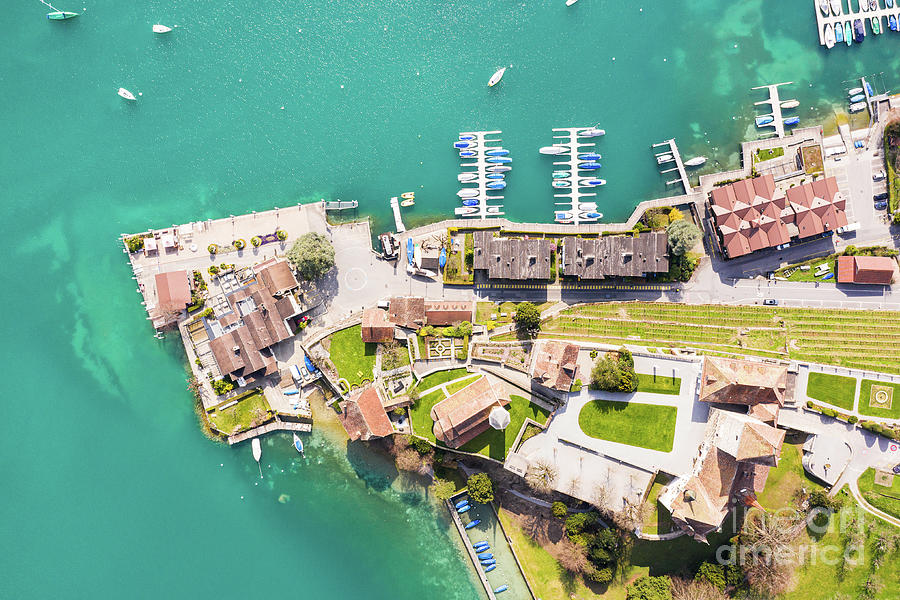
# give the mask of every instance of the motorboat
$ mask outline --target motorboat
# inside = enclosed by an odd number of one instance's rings
[[[835,39],[836,43],[840,43],[844,41],[843,36],[843,27],[838,22],[834,27],[834,31]]]
[[[173,28],[160,24],[153,24],[152,29],[153,33],[159,34],[163,34],[171,32]]]
[[[602,159],[602,155],[597,153],[582,153],[578,155],[578,160],[594,161]]]
[[[477,147],[477,142],[473,141],[458,141],[453,143],[453,147],[459,149],[472,149]]]
[[[594,170],[602,167],[601,163],[597,162],[589,161],[587,162],[582,162],[578,164],[578,168],[584,170]]]
[[[491,572],[492,570],[496,569],[497,564],[491,564],[493,565],[488,565],[488,566],[484,568],[484,572],[487,573]]]
[[[849,110],[850,113],[856,113],[865,110],[867,106],[865,102],[858,102],[850,105]]]
[[[459,216],[464,216],[473,214],[477,212],[477,207],[464,206],[462,207],[457,207],[454,211],[455,214]]]
[[[411,237],[407,239],[406,249],[407,253],[408,263],[411,266],[413,262],[414,245]]]
[[[506,68],[501,68],[494,73],[489,80],[488,84],[489,88],[494,86],[500,82],[505,72]]]
[[[120,87],[117,92],[118,95],[124,99],[131,101],[136,101],[136,96],[128,90],[124,88]]]
[[[797,125],[799,122],[799,117],[794,116],[783,120],[783,124],[786,126],[790,126]]]
[[[880,18],[878,17],[871,17],[871,25],[873,33],[874,34],[878,35],[882,33]]]
[[[573,5],[579,0],[566,0],[566,6],[568,7]]]
[[[465,199],[466,198],[472,198],[477,197],[479,193],[477,189],[471,188],[463,188],[456,193],[461,198]]]
[[[869,0],[858,0],[859,10],[862,11],[867,11],[869,10],[868,5],[869,7]],[[848,4],[849,4],[849,0],[848,0]]]
[[[501,212],[502,206],[486,206],[485,211],[488,214],[500,214]]]
[[[833,278],[835,274],[831,273],[826,273],[822,278],[822,280],[829,280]]]
[[[402,207],[409,207],[414,205],[415,203],[414,199],[404,199],[400,201],[399,205]]]
[[[305,456],[304,453],[304,449],[302,441],[296,433],[293,433],[293,444],[295,448],[300,454]]]
[[[261,480],[263,478],[260,461],[262,452],[260,442],[258,437],[254,437],[251,442],[252,454],[254,458],[258,465]]]
[[[833,48],[835,44],[835,38],[832,26],[831,24],[827,24],[824,28],[824,38],[826,47],[829,49]]]
[[[557,189],[570,188],[572,183],[568,180],[558,179],[552,182],[552,187]]]
[[[503,180],[505,176],[505,174],[501,173],[488,173],[485,177],[486,179],[497,180]]]
[[[539,149],[539,154],[550,155],[560,155],[568,152],[568,148],[564,146],[552,145],[554,146],[546,146]]]
[[[671,154],[667,153],[657,157],[657,160],[658,164],[663,164],[667,162],[674,161],[674,156]]]
[[[403,199],[405,199],[409,200],[414,199],[415,195],[414,192],[403,192],[400,197]]]
[[[496,564],[496,559],[491,558],[493,559],[489,559],[481,560],[480,563],[485,566],[494,565]]]
[[[395,247],[395,239],[391,233],[383,233],[378,237],[382,247],[382,252],[384,257],[392,260],[398,256],[396,251],[398,247]],[[304,358],[308,360],[308,357],[304,356]]]
[[[591,211],[596,210],[597,206],[596,202],[584,202],[578,204],[578,209],[584,211]]]
[[[588,212],[583,212],[579,215],[581,219],[592,220],[596,220],[602,218],[602,213],[587,211]]]
[[[580,131],[577,135],[580,137],[597,137],[605,135],[605,130],[594,127]]]
[[[499,164],[504,164],[512,162],[512,159],[506,156],[494,156],[496,157],[491,157],[487,159],[487,163],[488,162]]]
[[[874,91],[870,83],[866,82],[865,81],[864,85],[868,95],[872,96],[874,95]]]
[[[756,117],[756,126],[762,126],[770,124],[774,121],[774,117],[771,115],[766,115],[762,116]]]
[[[78,13],[66,11],[55,11],[47,13],[46,17],[50,20],[65,20],[77,17],[80,14]]]
[[[856,94],[850,98],[850,102],[852,103],[861,102],[865,101],[866,97],[865,94]]]
[[[494,589],[494,593],[500,593],[508,590],[508,585],[504,584]],[[569,5],[569,0],[567,0],[567,5]]]
[[[460,134],[458,138],[461,141],[472,141],[476,140],[476,136],[471,134]]]
[[[819,0],[819,8],[825,18],[830,15],[830,7],[829,0]]]
[[[512,167],[505,165],[495,165],[487,168],[487,172],[496,173],[502,173],[511,171]]]
[[[703,165],[707,161],[707,157],[703,156],[699,156],[690,159],[683,164],[687,167],[697,167]]]
[[[796,108],[800,105],[798,100],[789,100],[787,101],[781,102],[780,107],[783,109],[789,109]]]
[[[892,31],[898,31],[898,24],[895,15],[889,15],[888,20],[888,28]]]
[[[853,24],[854,36],[854,41],[857,43],[861,43],[865,38],[865,27],[862,19],[855,19]]]
[[[864,89],[861,87],[857,87],[850,90],[849,89],[848,95],[851,96],[864,93]]]
[[[558,222],[569,222],[573,219],[572,212],[566,211],[556,211],[555,214],[555,220]]]
[[[489,552],[483,552],[477,555],[480,560],[486,560],[494,558],[493,554]]]
[[[878,10],[878,1],[876,0],[869,0],[869,6],[871,11],[875,11]]]
[[[481,542],[477,542],[472,545],[473,549],[479,550],[480,552],[479,548],[485,547],[488,548],[490,547],[488,542],[486,541],[479,541]]]
[[[486,156],[506,156],[510,153],[508,150],[501,148],[495,148],[497,149],[492,149],[485,152]]]
[[[580,180],[579,181],[578,186],[593,187],[601,186],[606,184],[606,180],[597,178],[585,178]]]
[[[477,199],[472,198],[470,199],[466,199],[462,201],[462,205],[465,206],[473,206],[477,207],[480,203],[481,202]]]
[[[492,181],[487,183],[485,187],[491,190],[496,190],[505,189],[506,185],[505,181]]]
[[[445,267],[447,261],[447,257],[446,248],[442,246],[441,251],[439,257],[439,268],[442,269]]]
[[[847,45],[852,45],[852,26],[850,21],[846,21],[844,29],[844,40]]]
[[[457,178],[460,183],[468,183],[477,181],[479,175],[475,172],[465,172],[459,174]]]
[[[842,7],[841,4],[841,0],[831,0],[830,5],[831,11],[833,16],[837,16],[841,14]]]
[[[568,171],[564,171],[558,170],[560,171],[554,171],[552,174],[552,178],[557,179],[562,178],[566,178],[571,176],[571,173]]]
[[[887,8],[893,8],[894,6],[894,0],[885,0],[885,4]]]
[[[473,158],[477,157],[477,152],[476,152],[472,150],[462,150],[459,154],[461,158]]]

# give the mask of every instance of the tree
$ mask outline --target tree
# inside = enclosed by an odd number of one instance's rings
[[[400,345],[395,339],[382,344],[382,371],[390,371],[403,365],[403,355],[406,351],[405,347]]]
[[[558,475],[558,471],[557,466],[543,459],[539,459],[532,463],[526,472],[525,479],[529,486],[538,491],[545,492],[552,490]]]
[[[557,560],[563,568],[572,573],[584,573],[591,567],[586,555],[585,548],[568,540],[562,540],[558,546]]]
[[[705,580],[699,579],[689,580],[678,578],[672,578],[672,595],[674,600],[728,600],[728,596],[722,591]]]
[[[669,223],[672,223],[676,221],[683,220],[684,216],[682,212],[676,208],[671,208],[668,214]]]
[[[619,379],[619,373],[618,362],[612,357],[607,355],[598,359],[591,371],[591,381],[590,388],[600,390],[613,390],[617,387]]]
[[[319,278],[331,269],[335,264],[335,251],[330,241],[322,234],[310,232],[297,239],[287,254],[287,258],[302,278],[312,280]]]
[[[541,329],[541,320],[540,313],[536,306],[530,302],[526,301],[518,304],[515,311],[514,319],[518,328],[529,333],[535,333]]]
[[[671,581],[668,576],[649,576],[645,575],[635,580],[633,584],[627,587],[627,600],[672,600],[672,596]]]
[[[418,472],[422,469],[423,463],[421,455],[418,452],[411,448],[405,448],[397,453],[396,460],[396,464],[399,470]]]
[[[682,219],[671,223],[667,228],[669,245],[673,254],[677,256],[683,256],[701,240],[702,234],[701,230],[691,222]]]
[[[551,510],[553,515],[557,518],[564,520],[567,516],[567,507],[563,502],[557,501],[552,504]]]
[[[705,581],[712,585],[720,591],[725,589],[726,585],[725,569],[723,565],[707,562],[703,562],[698,569],[695,579],[699,581]]]
[[[494,498],[492,481],[486,473],[482,472],[471,475],[467,481],[467,486],[469,495],[476,503],[485,504],[492,502]]]
[[[435,478],[432,486],[433,493],[436,498],[440,500],[447,500],[452,497],[456,490],[455,484],[451,481],[438,478]]]
[[[417,387],[413,386],[407,390],[407,396],[410,401],[415,405],[418,401],[420,397],[420,393]]]

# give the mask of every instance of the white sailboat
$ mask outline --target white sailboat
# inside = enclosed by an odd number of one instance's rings
[[[492,87],[499,83],[503,76],[505,72],[506,68],[504,67],[496,71],[491,77],[488,83],[488,87]]]
[[[685,162],[684,165],[688,167],[695,167],[703,165],[707,161],[707,157],[702,156],[698,156],[691,159]]]
[[[581,131],[576,134],[580,137],[596,137],[605,135],[605,130],[596,127],[592,127]]]
[[[120,87],[117,92],[118,95],[124,99],[131,101],[136,101],[136,96],[128,90],[124,88]]]
[[[539,154],[550,155],[560,155],[565,153],[569,150],[564,146],[554,145],[552,146],[546,146],[539,149]]]
[[[261,466],[260,462],[262,453],[259,438],[253,438],[251,442],[252,449],[252,453],[254,458],[258,464],[261,480],[263,477],[261,470]]]
[[[170,27],[160,24],[154,24],[152,27],[152,31],[157,34],[163,34],[168,33],[172,31],[172,27]]]

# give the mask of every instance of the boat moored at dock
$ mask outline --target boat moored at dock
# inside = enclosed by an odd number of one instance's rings
[[[578,137],[597,137],[605,135],[605,130],[593,127],[578,132]]]
[[[856,113],[865,110],[867,106],[865,102],[857,102],[849,105],[849,113]]]
[[[585,187],[593,187],[602,186],[606,184],[606,180],[597,178],[585,178],[579,180],[578,185]]]
[[[828,49],[831,49],[835,44],[835,37],[833,29],[831,24],[826,24],[824,32],[825,40],[825,44]]]
[[[587,162],[582,162],[578,164],[578,168],[582,170],[593,170],[601,168],[602,164],[598,162],[589,161]]]
[[[698,156],[685,161],[684,165],[687,167],[699,167],[707,162],[707,157],[703,156]]]
[[[505,165],[494,165],[496,166],[491,166],[486,169],[487,172],[494,173],[503,173],[511,171],[512,167]]]
[[[78,13],[67,11],[54,11],[46,14],[47,20],[66,20],[74,18],[80,15]]]
[[[565,154],[568,150],[565,146],[559,145],[553,145],[539,148],[539,154],[550,155],[560,155]]]
[[[862,19],[855,19],[853,23],[854,39],[855,43],[861,43],[865,38],[865,27]]]

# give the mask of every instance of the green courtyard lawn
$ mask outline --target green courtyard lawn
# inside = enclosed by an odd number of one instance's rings
[[[461,390],[474,382],[482,375],[474,374],[468,377],[464,377],[454,381],[446,385],[447,394],[451,395]]]
[[[870,505],[884,512],[897,518],[900,518],[900,475],[893,475],[892,487],[883,486],[875,483],[875,470],[869,467],[858,480],[858,486],[863,497]]]
[[[329,356],[331,361],[337,370],[340,378],[346,379],[351,388],[372,380],[372,372],[375,365],[377,343],[364,343],[361,339],[361,324],[336,332],[330,337]]]
[[[783,156],[784,154],[784,147],[777,147],[775,148],[765,149],[761,148],[756,151],[756,162],[762,162]]]
[[[631,402],[593,400],[583,407],[578,418],[581,429],[589,436],[601,439],[664,452],[671,452],[673,445],[677,408],[672,406],[663,406]]]
[[[668,477],[658,473],[652,485],[646,501],[649,510],[647,510],[644,518],[642,531],[645,533],[656,534],[668,533],[672,530],[673,524],[669,511],[662,505],[658,501],[659,494],[669,481]]]
[[[849,411],[853,410],[856,388],[856,378],[816,372],[810,372],[807,387],[807,396],[811,398]]]
[[[862,379],[860,386],[860,390],[858,406],[858,411],[860,414],[872,417],[877,417],[893,419],[900,419],[900,384],[896,384],[866,379]],[[870,407],[870,397],[872,385],[884,386],[893,389],[891,409]]]
[[[681,379],[677,377],[637,373],[638,385],[637,391],[641,392],[674,395],[678,395],[680,391]]]
[[[216,430],[229,435],[250,429],[261,424],[271,416],[271,409],[262,392],[256,391],[239,399],[237,404],[221,410],[215,409],[208,413],[209,421]],[[223,403],[227,404],[231,401]]]
[[[438,389],[420,398],[410,410],[410,420],[414,434],[426,438],[432,443],[436,443],[436,439],[433,432],[433,422],[430,416],[430,412],[434,405],[447,397],[442,390]]]
[[[810,492],[824,489],[822,485],[808,477],[801,463],[802,453],[802,446],[805,436],[789,437],[784,442],[777,467],[770,469],[763,492],[759,494],[758,500],[763,507],[768,510],[777,510],[781,508],[794,505],[796,496],[803,488]]]
[[[422,378],[416,387],[421,391],[425,391],[429,389],[460,378],[468,374],[468,371],[464,368],[457,368],[448,370],[434,372]]]
[[[516,395],[510,395],[510,404],[505,407],[510,414],[510,424],[503,430],[497,430],[492,427],[461,447],[462,451],[484,455],[499,461],[505,460],[506,454],[514,442],[526,418],[530,418],[544,426],[549,416],[550,412],[543,408],[530,402],[528,398]]]

